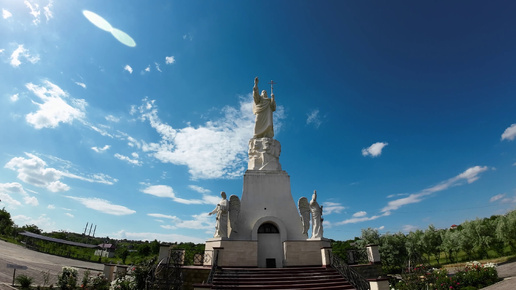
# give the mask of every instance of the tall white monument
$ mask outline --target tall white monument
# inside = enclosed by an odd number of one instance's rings
[[[249,142],[249,154],[248,169],[244,175],[243,192],[240,200],[235,194],[230,197],[229,204],[226,198],[226,194],[222,192],[222,200],[212,214],[217,214],[217,225],[214,237],[206,242],[206,252],[209,256],[215,250],[219,251],[218,266],[261,267],[311,266],[322,265],[321,249],[330,247],[330,241],[323,238],[322,208],[316,201],[317,195],[315,191],[310,202],[304,197],[298,201],[299,213],[291,193],[290,176],[282,169],[279,159],[281,148],[280,142],[274,139],[273,112],[277,109],[271,80],[271,98],[267,97],[267,93],[264,89],[259,95],[258,84],[258,78],[255,77],[253,91],[253,112],[256,116],[253,138]],[[308,237],[310,222],[312,226],[311,236]]]

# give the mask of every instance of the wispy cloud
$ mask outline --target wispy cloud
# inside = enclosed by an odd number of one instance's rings
[[[197,192],[205,194],[203,193],[209,193],[212,191],[208,189],[205,189],[205,188],[195,185],[189,185],[189,188]]]
[[[172,187],[165,185],[151,185],[141,190],[143,193],[159,197],[172,199],[175,202],[183,204],[210,204],[217,203],[218,199],[214,199],[214,197],[203,193],[203,199],[186,199],[177,197]]]
[[[156,62],[154,63],[155,65],[155,67],[157,71],[162,72],[162,70],[160,68],[160,64]]]
[[[130,72],[128,73],[132,74],[133,70],[131,66],[129,65],[125,65],[124,70]]]
[[[307,118],[306,123],[307,125],[311,125],[315,127],[315,128],[319,128],[322,123],[319,113],[319,109],[315,109],[313,110],[307,114]]]
[[[124,206],[120,205],[116,205],[106,200],[98,198],[85,198],[70,196],[65,197],[78,201],[86,207],[106,214],[114,215],[118,216],[134,214],[136,211],[130,209]]]
[[[415,231],[419,229],[419,227],[412,225],[405,225],[402,227],[402,231],[403,233],[407,233]]]
[[[11,102],[15,102],[18,101],[19,97],[19,94],[14,94],[10,96],[10,98]]]
[[[200,214],[196,215],[191,215],[192,219],[188,220],[183,220],[175,216],[160,214],[156,213],[152,213],[147,215],[149,216],[162,219],[166,219],[171,222],[168,224],[160,225],[162,228],[171,230],[180,229],[208,230],[214,229],[215,223],[215,219],[207,213]]]
[[[175,57],[173,56],[166,56],[165,58],[165,62],[168,66],[168,64],[172,64],[175,63]]]
[[[252,100],[250,95],[248,99],[241,100],[239,109],[227,106],[222,109],[222,118],[209,121],[197,127],[189,126],[182,129],[176,129],[160,120],[157,107],[154,100],[144,99],[142,105],[134,109],[133,113],[139,112],[141,121],[148,121],[151,127],[155,129],[162,139],[155,143],[140,142],[143,150],[162,162],[188,166],[192,179],[229,178],[235,178],[241,176],[245,170],[245,164],[247,157],[248,140],[252,137],[254,122],[254,117],[252,113]],[[276,134],[281,130],[281,121],[284,115],[282,106],[278,106],[275,118],[275,124]]]
[[[324,214],[328,215],[334,213],[341,213],[347,207],[342,206],[340,203],[332,202],[323,202]]]
[[[81,87],[85,89],[87,88],[86,84],[81,82],[76,82],[74,83]]]
[[[18,178],[24,182],[38,187],[45,188],[52,192],[68,191],[70,187],[61,181],[63,177],[82,180],[83,181],[106,184],[110,185],[118,181],[104,174],[93,174],[92,176],[88,177],[73,174],[69,172],[56,169],[47,166],[46,162],[37,156],[29,153],[24,154],[29,158],[19,157],[13,157],[4,167],[18,172]]]
[[[506,128],[506,129],[501,136],[501,140],[509,140],[511,141],[515,139],[516,137],[516,124],[512,124],[510,127]]]
[[[116,123],[120,121],[120,118],[116,117],[112,115],[107,115],[105,118],[107,121]]]
[[[110,145],[106,145],[101,148],[95,146],[90,148],[92,149],[92,150],[98,153],[100,153],[104,152],[110,148]]]
[[[388,216],[390,215],[390,212],[385,212],[379,215],[369,216],[371,217],[366,216],[366,212],[365,211],[361,211],[356,213],[355,213],[352,218],[339,222],[335,223],[335,225],[340,225],[351,224],[368,221],[375,220],[381,217]]]
[[[85,109],[87,105],[86,101],[82,99],[78,99],[70,98],[69,95],[58,86],[48,81],[44,81],[44,85],[40,86],[30,83],[26,84],[27,89],[36,95],[43,103],[40,103],[33,101],[33,104],[37,105],[39,109],[35,112],[30,113],[26,115],[26,121],[37,129],[46,128],[55,128],[61,123],[71,123],[76,119],[82,120],[85,116]]]
[[[2,15],[3,19],[7,19],[11,17],[12,17],[12,13],[11,13],[7,10],[6,9],[2,9]]]
[[[423,190],[417,193],[411,194],[409,196],[391,201],[382,209],[382,212],[387,212],[398,209],[403,206],[410,204],[417,203],[421,202],[425,197],[434,193],[445,190],[451,187],[461,185],[465,180],[468,184],[474,182],[479,178],[481,173],[487,171],[489,168],[486,166],[475,166],[468,169],[462,173],[454,177],[440,183],[432,187]]]
[[[142,164],[142,162],[136,158],[134,159],[131,158],[127,156],[126,156],[118,153],[114,154],[114,157],[120,160],[125,161],[129,163],[137,166],[141,166]]]
[[[11,66],[16,67],[20,66],[21,65],[21,61],[20,59],[22,58],[28,61],[33,64],[37,63],[40,60],[39,55],[31,55],[27,49],[25,49],[23,44],[19,44],[16,50],[14,50],[10,57],[10,62]]]
[[[39,4],[32,0],[25,0],[24,3],[29,10],[30,10],[30,13],[33,17],[33,24],[38,25],[40,22],[41,9]],[[53,13],[51,9],[53,5],[53,1],[49,0],[47,5],[43,7],[43,13],[45,17],[47,22],[52,18],[53,18]]]
[[[498,201],[499,200],[505,197],[507,195],[505,194],[498,194],[496,195],[492,197],[491,197],[489,201],[492,202]]]
[[[363,148],[362,151],[362,155],[365,156],[377,157],[381,155],[382,153],[383,148],[389,144],[385,142],[376,142],[367,148]]]

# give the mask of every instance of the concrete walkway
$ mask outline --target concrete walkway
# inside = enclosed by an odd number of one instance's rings
[[[508,263],[499,265],[497,268],[498,273],[499,277],[504,279],[502,281],[487,287],[481,289],[486,290],[512,290],[516,289],[516,262],[511,262],[513,263]]]
[[[11,285],[13,278],[13,269],[7,268],[7,264],[13,264],[27,267],[27,270],[16,270],[16,275],[24,274],[34,279],[33,286],[43,285],[45,281],[44,276],[48,277],[47,287],[50,284],[56,285],[58,274],[62,272],[62,266],[69,266],[77,268],[79,273],[78,278],[78,284],[82,279],[85,271],[89,270],[91,275],[95,275],[105,269],[103,264],[94,263],[65,258],[42,253],[30,250],[20,246],[0,240],[0,290],[8,290],[13,289]]]

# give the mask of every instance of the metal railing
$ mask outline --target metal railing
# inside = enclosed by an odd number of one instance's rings
[[[347,264],[350,265],[365,264],[369,264],[370,262],[367,252],[366,248],[362,248],[364,249],[355,249],[347,250]]]
[[[369,282],[358,273],[354,270],[348,265],[340,258],[332,253],[330,253],[331,266],[339,272],[352,286],[358,290],[370,290],[370,286]]]
[[[218,266],[218,250],[214,250],[212,253],[213,257],[213,261],[212,265],[206,284],[212,284],[214,275],[217,270]]]

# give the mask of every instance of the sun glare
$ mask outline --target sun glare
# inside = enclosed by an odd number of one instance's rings
[[[103,30],[111,33],[118,41],[127,46],[132,47],[136,47],[136,42],[126,33],[119,29],[115,28],[106,20],[97,14],[87,10],[83,10],[83,15],[93,24],[99,28]]]

